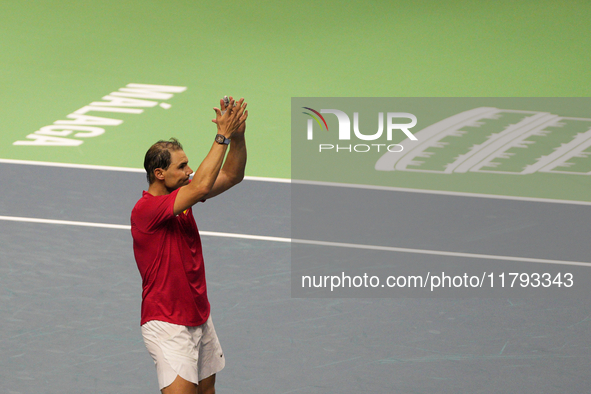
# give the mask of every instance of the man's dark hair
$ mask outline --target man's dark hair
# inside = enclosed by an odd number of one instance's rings
[[[167,141],[161,140],[152,145],[145,155],[144,166],[147,173],[147,180],[151,185],[155,180],[154,170],[158,168],[165,170],[171,165],[171,155],[170,151],[182,150],[183,148],[180,142],[176,138],[171,138]]]

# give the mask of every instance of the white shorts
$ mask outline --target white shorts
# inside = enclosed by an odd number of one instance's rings
[[[183,326],[155,320],[150,321],[141,326],[145,345],[153,359],[156,366],[160,390],[170,385],[175,380],[177,375],[188,381],[198,384],[198,382],[222,370],[225,365],[225,359],[210,316],[204,325],[193,327]]]

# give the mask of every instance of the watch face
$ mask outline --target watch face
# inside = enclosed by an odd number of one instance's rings
[[[224,143],[225,137],[223,135],[219,134],[217,136],[216,134],[215,140],[217,143],[222,144]]]

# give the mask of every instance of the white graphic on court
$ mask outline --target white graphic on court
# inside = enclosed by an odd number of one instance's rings
[[[123,123],[123,119],[116,119],[102,116],[88,115],[88,113],[115,113],[140,114],[144,112],[144,108],[151,108],[157,106],[166,109],[171,108],[171,104],[153,100],[168,100],[173,97],[173,93],[182,93],[188,88],[181,86],[151,85],[130,83],[125,87],[102,98],[103,101],[95,101],[65,116],[69,118],[56,121],[51,125],[44,126],[33,133],[26,136],[26,140],[20,140],[13,143],[13,145],[28,146],[80,146],[84,141],[76,138],[84,139],[99,136],[105,133],[105,126],[117,126]]]
[[[456,173],[478,172],[523,175],[537,173],[552,173],[586,175],[591,175],[591,161],[587,159],[591,154],[591,118],[565,117],[545,112],[513,110],[490,107],[479,107],[452,116],[427,127],[415,133],[418,141],[407,139],[399,143],[405,147],[401,153],[386,152],[376,163],[375,169],[381,171],[410,171],[447,174]]]

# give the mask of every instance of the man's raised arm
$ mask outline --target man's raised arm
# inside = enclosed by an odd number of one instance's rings
[[[211,198],[222,193],[237,184],[243,180],[247,158],[247,152],[245,140],[245,136],[246,122],[243,122],[233,134],[230,145],[230,148],[224,163],[216,180],[212,189],[205,198]],[[213,122],[217,123],[217,119]]]
[[[188,185],[181,187],[176,197],[174,205],[174,214],[177,215],[203,199],[209,198],[214,190],[215,185],[220,173],[228,145],[223,143],[214,142],[208,154],[195,172],[192,182]],[[234,147],[230,149],[231,152],[243,150],[244,154],[240,180],[243,176],[246,159],[246,149],[244,143],[244,132],[238,133],[239,128],[244,129],[244,123],[248,115],[246,108],[247,104],[242,99],[236,102],[232,99],[226,109],[225,104],[221,102],[222,109],[214,108],[217,116],[215,122],[217,125],[218,133],[228,139],[234,140],[237,134],[241,134],[242,138],[242,149],[240,149],[240,142],[237,141],[238,148]],[[242,155],[236,155],[232,154],[232,157]],[[241,165],[237,163],[238,168]],[[232,165],[229,167],[236,167]],[[225,110],[224,114],[221,113]]]

